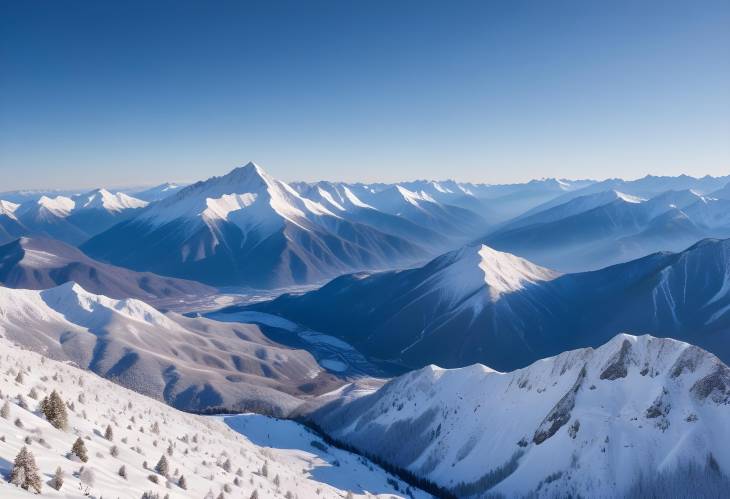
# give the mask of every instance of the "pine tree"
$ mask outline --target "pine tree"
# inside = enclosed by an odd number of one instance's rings
[[[46,418],[55,428],[65,430],[68,425],[68,417],[65,404],[58,393],[54,389],[52,393],[41,401],[40,407]]]
[[[259,499],[259,497],[258,490],[255,489],[250,496],[250,499]]]
[[[268,463],[269,462],[265,461],[261,469],[261,475],[265,477],[268,477],[269,472],[268,467]]]
[[[230,459],[228,459],[222,464],[222,468],[227,472],[231,472],[232,466]]]
[[[9,419],[10,415],[10,407],[9,403],[6,399],[3,405],[1,409],[0,407],[0,417],[4,418],[5,419]]]
[[[111,425],[108,425],[105,431],[104,436],[106,440],[111,441],[113,440],[113,431]]]
[[[63,485],[64,481],[64,474],[63,470],[58,466],[50,483],[50,485],[56,490],[60,490]]]
[[[82,462],[88,462],[88,454],[83,440],[79,437],[74,443],[71,450],[72,454],[76,455]]]
[[[27,490],[33,490],[37,493],[41,492],[42,483],[40,475],[32,452],[27,449],[27,447],[23,447],[18,454],[15,459],[13,468],[11,472],[10,482],[15,485]]]
[[[163,454],[155,467],[155,471],[161,475],[166,476],[168,476],[169,472],[169,464],[165,455]]]
[[[126,467],[123,465],[119,468],[118,473],[118,475],[123,478],[126,479],[127,477]]]
[[[181,489],[186,490],[187,490],[187,483],[185,478],[184,475],[181,475],[178,481],[178,485]]]
[[[24,382],[24,378],[22,370],[20,371],[19,371],[15,379],[15,382],[19,384],[23,384]]]

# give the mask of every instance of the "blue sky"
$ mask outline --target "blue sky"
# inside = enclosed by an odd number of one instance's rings
[[[222,173],[253,159],[281,179],[395,180],[425,177],[494,182],[519,181],[539,177],[638,177],[647,174],[728,174],[730,163],[730,1],[459,1],[455,2],[391,1],[272,2],[100,1],[0,2],[0,190],[35,187],[60,188],[145,184],[168,180],[195,180]]]

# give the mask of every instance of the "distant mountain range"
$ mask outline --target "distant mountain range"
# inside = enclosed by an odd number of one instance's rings
[[[546,266],[569,272],[595,269],[637,258],[658,251],[678,251],[706,237],[730,238],[730,200],[686,189],[677,191],[669,190],[647,199],[613,190],[575,197],[564,203],[525,215],[505,224],[482,239],[483,242],[497,249],[514,253]]]
[[[729,486],[730,456],[725,443],[730,436],[727,422],[730,418],[730,369],[713,355],[697,347],[669,339],[618,335],[599,348],[568,351],[513,372],[501,373],[479,364],[447,371],[431,365],[398,377],[376,391],[346,388],[329,395],[329,401],[308,416],[333,438],[448,489],[457,497],[695,497],[721,497]]]
[[[91,237],[108,229],[115,224],[132,216],[147,205],[147,202],[131,197],[123,193],[112,193],[104,189],[99,189],[70,197],[63,196],[49,197],[44,195],[36,199],[32,199],[20,204],[3,201],[0,210],[0,243],[8,242],[22,235],[30,235],[50,237],[75,245],[81,244]]]
[[[246,309],[275,314],[347,341],[372,358],[396,362],[415,369],[431,363],[446,367],[458,367],[478,362],[500,369],[513,369],[571,348],[600,345],[619,332],[628,331],[669,336],[696,344],[730,361],[730,240],[705,240],[679,253],[656,253],[643,258],[597,271],[562,275],[515,256],[477,245],[446,254],[419,268],[371,274],[359,273],[340,277],[319,289],[298,295],[286,294],[272,301],[248,305]],[[231,307],[228,312],[238,311],[240,307]]]
[[[726,187],[730,177],[646,177],[632,181],[614,179],[598,182],[590,180],[542,179],[520,184],[498,185],[426,180],[395,183],[296,182],[288,184],[275,179],[254,163],[250,163],[223,176],[189,185],[167,183],[128,194],[100,189],[83,195],[49,195],[33,191],[0,194],[5,201],[0,213],[0,244],[22,236],[47,236],[78,246],[92,257],[118,266],[204,282],[209,285],[251,288],[275,288],[322,283],[345,273],[400,268],[416,265],[476,240],[563,272],[591,270],[637,258],[656,251],[677,251],[707,237],[730,237],[730,200]]]
[[[196,282],[159,276],[151,273],[142,273],[98,262],[90,258],[77,249],[60,241],[46,238],[28,238],[24,237],[0,247],[0,283],[5,287],[24,289],[47,289],[69,282],[77,283],[90,292],[118,299],[129,298],[139,299],[154,304],[160,301],[179,300],[192,297],[199,298],[217,293],[216,289]]]

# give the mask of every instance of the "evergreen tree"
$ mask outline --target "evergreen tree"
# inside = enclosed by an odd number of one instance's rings
[[[74,443],[71,450],[72,454],[76,455],[82,462],[88,462],[88,454],[83,440],[79,437]]]
[[[161,475],[166,476],[168,476],[169,472],[169,464],[165,455],[163,454],[155,467],[155,471]]]
[[[123,465],[119,468],[118,473],[118,475],[123,478],[126,479],[127,477],[126,467]]]
[[[178,481],[178,485],[181,489],[186,490],[187,490],[187,483],[185,478],[184,475],[181,475]]]
[[[56,428],[64,430],[68,427],[68,417],[65,404],[58,393],[53,389],[52,393],[41,401],[40,407],[47,420]]]
[[[56,490],[60,490],[64,482],[64,474],[63,470],[58,466],[50,483],[50,485]]]
[[[4,418],[5,419],[9,419],[10,415],[10,407],[9,403],[6,399],[3,405],[1,409],[0,407],[0,417]]]
[[[15,459],[10,478],[11,483],[26,490],[34,490],[37,494],[41,492],[42,483],[40,475],[32,452],[27,449],[27,447],[23,447],[18,454]]]
[[[111,441],[113,440],[113,431],[111,425],[108,425],[105,431],[104,436],[106,440]]]
[[[250,496],[250,499],[259,499],[259,497],[258,490],[255,489]]]

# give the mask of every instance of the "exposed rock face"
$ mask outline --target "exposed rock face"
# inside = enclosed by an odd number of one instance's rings
[[[631,343],[626,339],[622,344],[622,345],[620,350],[600,375],[600,379],[613,380],[626,377],[628,372],[628,365],[631,348]]]
[[[540,444],[552,436],[563,426],[570,420],[571,412],[574,408],[576,395],[581,387],[586,375],[586,366],[584,365],[579,374],[573,386],[550,412],[539,426],[534,435],[533,440],[534,444]]]
[[[730,404],[730,369],[726,366],[722,365],[718,365],[714,372],[697,380],[690,390],[698,399],[703,400],[709,398],[716,403]]]

